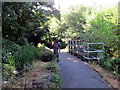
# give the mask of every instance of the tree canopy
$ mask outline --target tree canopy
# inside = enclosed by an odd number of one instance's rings
[[[103,42],[105,45],[105,49],[106,47],[108,54],[109,52],[108,56],[113,57],[118,57],[119,55],[119,51],[118,46],[120,45],[118,37],[119,38],[120,36],[118,26],[118,15],[117,6],[112,8],[105,8],[99,11],[96,11],[91,7],[80,5],[76,6],[75,6],[68,8],[67,12],[61,12],[61,20],[58,20],[58,19],[54,17],[49,21],[50,33],[54,34],[53,35],[53,36],[61,38],[65,40],[66,41],[74,39],[83,39],[87,42]]]
[[[3,32],[2,30],[3,34],[3,38],[11,40],[15,42],[21,41],[26,38],[30,37],[30,35],[34,36],[38,36],[38,39],[44,35],[49,31],[48,28],[47,24],[46,23],[46,22],[51,19],[50,18],[54,16],[59,18],[59,14],[58,10],[53,7],[53,3],[51,1],[50,3],[48,2],[31,3],[30,3],[24,2],[3,2],[2,5],[2,19],[3,27],[2,25]]]

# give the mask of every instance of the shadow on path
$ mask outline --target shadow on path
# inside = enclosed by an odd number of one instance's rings
[[[60,63],[59,61],[60,71],[61,78],[62,78],[64,82],[63,83],[62,88],[109,88],[108,84],[98,75],[96,71],[95,71],[87,65],[84,62],[68,53],[63,53],[63,52],[58,55],[60,55],[59,57]]]

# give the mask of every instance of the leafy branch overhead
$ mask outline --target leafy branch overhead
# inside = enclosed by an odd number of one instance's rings
[[[6,2],[4,3],[3,1],[2,6],[2,11],[3,9],[2,18],[3,28],[2,26],[3,32],[3,37],[10,40],[15,41],[20,40],[25,37],[28,36],[30,36],[30,34],[35,34],[33,33],[39,32],[42,34],[40,35],[38,36],[43,36],[41,35],[45,34],[46,28],[46,23],[51,17],[56,15],[56,17],[58,17],[56,13],[60,13],[53,7],[53,3],[48,3],[44,2],[34,3],[16,2],[17,3],[11,2]]]

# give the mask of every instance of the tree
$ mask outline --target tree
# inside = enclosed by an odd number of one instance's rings
[[[66,33],[66,37],[69,39],[70,38],[76,38],[74,37],[79,38],[80,38],[80,35],[83,34],[86,28],[88,23],[87,24],[88,20],[88,17],[92,15],[92,13],[93,9],[91,7],[87,7],[82,5],[77,5],[79,6],[75,6],[68,8],[68,11],[64,13],[63,12],[62,19],[66,24],[68,28],[69,27],[67,30],[68,31],[64,33]]]
[[[118,43],[119,45],[118,39],[119,35],[117,34],[118,30],[118,22],[117,18],[118,14],[117,16],[118,10],[117,12],[117,7],[116,7],[109,9],[105,9],[101,11],[95,13],[95,17],[92,17],[94,18],[90,20],[90,26],[88,30],[83,34],[80,36],[83,38],[88,42],[103,42],[107,53],[108,55],[108,57],[117,57],[119,56],[118,49]]]
[[[44,36],[48,29],[46,25],[46,22],[54,15],[55,15],[54,11],[58,11],[54,8],[53,7],[53,3],[49,3],[48,1],[48,3],[44,2],[34,3],[18,2],[3,2],[2,5],[2,9],[3,11],[2,16],[2,20],[3,26],[2,24],[3,34],[3,38],[8,39],[20,44],[20,43],[22,40],[22,39],[30,37],[32,35],[36,35],[40,40],[40,37]]]
[[[54,17],[49,21],[50,33],[51,33],[55,36],[54,37],[60,38],[65,40],[65,41],[75,37],[80,37],[80,34],[84,33],[85,28],[86,28],[87,23],[88,19],[87,21],[87,15],[91,15],[92,9],[91,7],[87,7],[80,5],[82,6],[75,6],[68,8],[68,11],[63,13],[62,11],[61,14],[61,20],[58,20],[58,19]]]

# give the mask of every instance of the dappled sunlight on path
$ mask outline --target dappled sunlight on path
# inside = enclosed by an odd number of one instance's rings
[[[97,73],[84,62],[68,53],[60,52],[59,56],[60,54],[59,60],[61,61],[58,63],[60,67],[60,73],[61,77],[64,81],[62,87],[65,88],[109,88],[109,86]]]
[[[67,57],[68,61],[73,62],[80,62],[78,60],[74,60],[74,58],[68,58]]]

